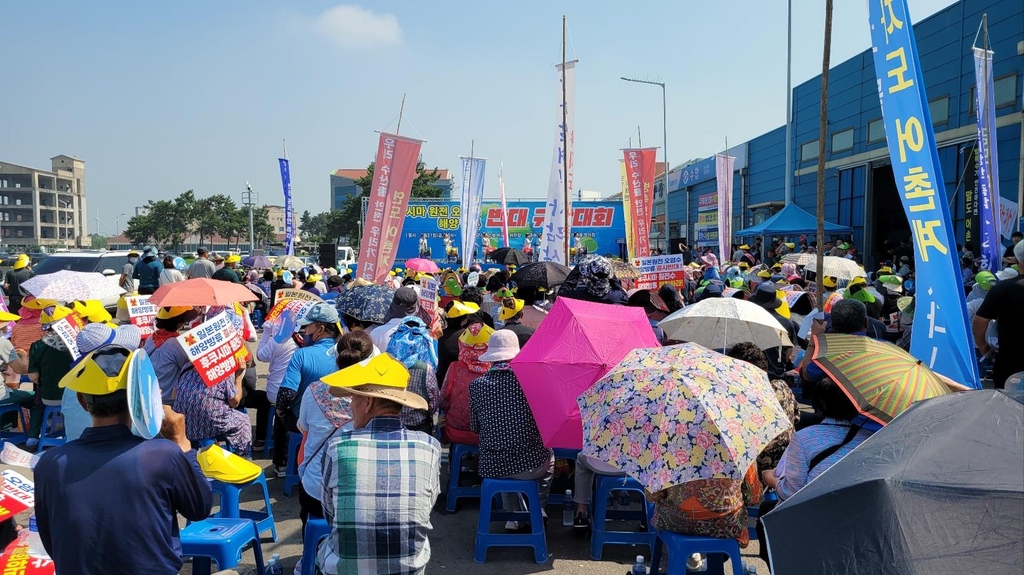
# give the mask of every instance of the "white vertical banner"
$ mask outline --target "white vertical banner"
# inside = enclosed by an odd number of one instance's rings
[[[571,233],[566,227],[566,213],[571,214],[571,201],[565,192],[567,182],[571,193],[573,184],[575,109],[575,61],[565,63],[564,75],[565,83],[565,125],[563,125],[562,94],[562,64],[555,66],[559,73],[559,84],[556,126],[557,126],[548,193],[545,207],[540,249],[538,260],[566,263],[565,239]]]
[[[481,207],[484,190],[485,169],[486,159],[460,156],[462,163],[461,211],[460,215],[461,251],[463,266],[467,268],[474,262],[473,251],[476,244],[476,236],[480,226]],[[484,254],[481,250],[479,255],[482,259]]]
[[[722,154],[716,154],[716,170],[718,205],[718,217],[720,261],[727,261],[731,256],[731,233],[734,169],[735,157]]]

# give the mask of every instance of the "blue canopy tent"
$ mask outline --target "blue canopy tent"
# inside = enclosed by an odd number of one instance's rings
[[[733,232],[733,236],[738,237],[763,236],[786,236],[798,234],[815,234],[817,230],[817,218],[799,207],[795,204],[791,203],[775,214],[761,223],[746,229]],[[825,222],[824,227],[825,233],[840,234],[852,234],[852,227]]]

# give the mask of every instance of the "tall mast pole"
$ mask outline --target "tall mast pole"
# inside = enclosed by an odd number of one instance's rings
[[[564,197],[563,201],[564,211],[564,224],[563,245],[566,267],[571,263],[569,252],[570,240],[570,214],[568,173],[569,151],[569,138],[567,122],[567,97],[566,74],[566,45],[567,23],[566,16],[563,14],[562,57],[561,79],[562,95],[562,122],[563,144],[565,152],[563,160],[563,183]]]

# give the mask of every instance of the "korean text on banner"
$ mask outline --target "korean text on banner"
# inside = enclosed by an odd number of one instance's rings
[[[474,260],[473,252],[476,244],[476,237],[480,227],[481,206],[483,198],[485,175],[486,159],[460,156],[462,165],[461,212],[461,231],[460,242],[463,265],[467,270]],[[481,251],[478,255],[481,260],[485,257],[485,251],[489,246],[481,246]]]
[[[298,289],[279,289],[275,294],[275,304],[283,300],[288,299],[319,302],[323,302],[323,299],[316,295],[304,290]]]
[[[566,213],[571,207],[565,193],[566,181],[569,190],[573,190],[575,105],[575,61],[565,63],[564,67],[560,64],[555,67],[559,73],[559,84],[555,142],[541,239],[539,261],[567,262],[565,242],[571,231],[566,228]],[[564,123],[562,104],[563,100],[562,77],[564,71],[564,90],[566,110]]]
[[[650,224],[653,207],[653,189],[656,166],[656,148],[645,148],[641,149],[627,149],[623,150],[630,204],[628,212],[632,221],[632,227],[626,229],[627,238],[632,235],[635,257],[646,257],[650,255]]]
[[[502,247],[511,247],[510,241],[508,215],[508,209],[503,178],[503,163],[499,162],[499,171],[498,175],[499,179],[499,186],[502,220]]]
[[[632,258],[633,264],[640,272],[640,277],[637,281],[636,289],[645,290],[655,290],[666,284],[671,284],[677,287],[685,287],[685,266],[682,254]]]
[[[150,296],[145,296],[132,296],[127,298],[127,307],[129,315],[130,323],[139,329],[143,338],[149,337],[155,330],[155,317],[159,307],[149,303]]]
[[[208,386],[212,386],[235,372],[238,367],[236,355],[244,346],[242,339],[227,311],[220,313],[204,322],[195,328],[177,337],[188,358]]]
[[[977,165],[977,190],[979,206],[980,240],[980,269],[998,271],[1001,267],[1002,247],[999,228],[1000,204],[998,162],[998,146],[994,145],[996,132],[995,102],[992,63],[993,52],[978,48],[974,48],[977,122],[978,126]]]
[[[290,166],[288,158],[279,158],[280,171],[281,175],[284,196],[285,218],[285,251],[287,255],[294,255],[294,235],[292,193],[290,179]]]
[[[67,348],[73,359],[77,359],[81,356],[77,344],[77,335],[85,325],[78,313],[72,312],[60,320],[50,324],[50,328],[61,340]]]
[[[438,291],[439,286],[438,282],[435,278],[425,277],[420,280],[419,304],[421,308],[432,316],[433,318],[436,312]]]
[[[29,554],[29,529],[22,529],[17,536],[2,552],[0,556],[0,573],[22,575],[55,575],[55,566],[51,558],[33,556]]]
[[[949,279],[959,277],[960,270],[955,247],[956,243],[927,100],[912,26],[906,0],[870,0],[868,4],[873,56],[886,135],[894,176],[914,238],[917,290],[917,316],[910,352],[936,371],[960,383],[975,387],[980,383],[972,338],[967,319],[965,294]]]
[[[2,474],[3,480],[3,486],[0,492],[0,521],[8,519],[29,508],[34,506],[34,483],[30,480],[12,470],[4,470]]]
[[[1000,199],[999,211],[1000,233],[1004,238],[1011,239],[1012,233],[1017,229],[1018,211],[1018,203],[1006,198],[1002,197]]]
[[[377,284],[382,284],[395,260],[404,220],[414,178],[422,141],[382,132],[380,136],[374,171],[360,245],[357,274],[362,278]]]
[[[727,261],[731,256],[731,233],[733,186],[733,176],[735,157],[721,154],[717,154],[715,164],[717,183],[718,217],[718,241],[721,261]]]
[[[631,211],[631,206],[626,165],[625,160],[620,160],[621,191],[625,228],[625,237],[627,253],[627,258],[632,259],[635,255],[633,242],[633,238],[629,230],[633,230]]]
[[[274,321],[286,311],[290,311],[295,318],[302,317],[307,313],[310,308],[315,305],[318,301],[299,299],[283,299],[276,303],[268,312],[265,321]]]

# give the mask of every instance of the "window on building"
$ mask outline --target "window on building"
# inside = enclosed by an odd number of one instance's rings
[[[940,125],[947,124],[949,120],[949,96],[943,96],[938,98],[934,99],[929,102],[930,113],[933,125]]]
[[[801,147],[800,161],[805,162],[815,160],[817,159],[818,151],[818,140],[805,143]]]
[[[1015,105],[1018,93],[1018,79],[1016,73],[1011,73],[994,79],[994,96],[996,108],[1011,107]],[[977,114],[976,91],[976,87],[972,86],[970,91],[969,114],[973,116]]]
[[[880,118],[869,122],[868,127],[868,144],[879,142],[885,140],[885,129],[883,120]]]
[[[831,152],[834,153],[846,151],[852,149],[854,144],[854,132],[853,128],[850,128],[833,134],[831,144]]]

